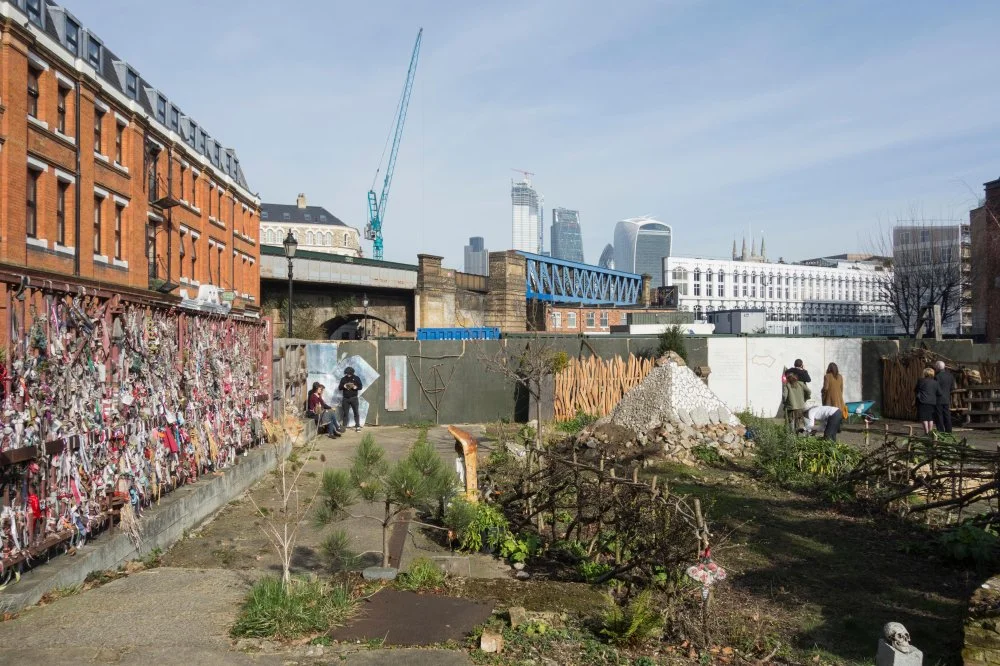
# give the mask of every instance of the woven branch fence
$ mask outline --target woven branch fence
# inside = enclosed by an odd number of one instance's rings
[[[600,417],[609,414],[628,391],[643,381],[655,366],[653,359],[642,359],[630,354],[627,360],[617,357],[606,360],[593,356],[583,359],[572,359],[566,368],[555,376],[555,420],[567,420],[582,412]]]
[[[916,421],[915,387],[925,369],[932,366],[935,361],[943,360],[955,374],[957,391],[952,398],[952,409],[965,412],[968,407],[963,389],[976,384],[995,385],[1000,383],[1000,363],[988,362],[956,363],[945,357],[926,349],[913,349],[906,353],[882,358],[883,374],[883,403],[880,410],[884,417]],[[977,382],[970,381],[970,371],[978,372]]]

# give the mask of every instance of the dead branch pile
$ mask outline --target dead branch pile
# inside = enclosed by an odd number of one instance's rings
[[[572,444],[540,454],[529,449],[526,459],[508,458],[505,464],[491,467],[489,473],[495,489],[502,490],[496,496],[515,531],[535,527],[540,535],[552,542],[575,541],[585,548],[588,558],[603,568],[594,583],[615,578],[648,585],[658,573],[674,570],[697,557],[700,540],[695,502],[687,497],[674,494],[654,476],[650,481],[639,480],[639,465],[617,465],[602,458],[596,464],[583,461]]]
[[[904,515],[922,514],[928,522],[954,523],[966,517],[977,516],[984,520],[991,519],[1000,509],[1000,452],[977,450],[963,441],[956,443],[913,438],[893,438],[887,436],[884,445],[864,457],[846,479],[862,496],[874,502],[885,510]]]

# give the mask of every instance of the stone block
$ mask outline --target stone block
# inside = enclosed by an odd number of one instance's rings
[[[709,425],[710,419],[707,410],[700,406],[694,408],[690,413],[691,418],[693,421],[695,426],[703,427]]]
[[[523,607],[514,606],[516,607],[510,607],[508,611],[511,627],[515,629],[527,623],[528,621],[528,617],[526,609]]]
[[[480,643],[480,648],[484,653],[498,654],[502,652],[503,648],[503,637],[499,632],[488,630],[484,630],[481,636]]]
[[[909,652],[901,652],[885,642],[885,640],[880,639],[878,643],[878,649],[876,659],[876,666],[922,666],[923,653],[918,649],[911,646]]]
[[[397,568],[387,567],[369,567],[363,570],[363,578],[370,581],[375,580],[386,580],[390,581],[395,580],[398,572]]]

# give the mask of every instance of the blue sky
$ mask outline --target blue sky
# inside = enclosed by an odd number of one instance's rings
[[[615,3],[563,0],[490,2],[323,2],[76,0],[67,6],[114,50],[225,144],[236,149],[251,186],[265,201],[291,203],[299,191],[359,229],[366,222],[366,196],[384,146],[418,27],[425,28],[421,57],[384,229],[386,259],[414,263],[419,251],[445,255],[445,265],[461,269],[463,246],[471,235],[483,235],[490,250],[510,245],[510,168],[528,169],[545,200],[547,234],[553,206],[580,209],[586,258],[595,261],[621,218],[650,214],[674,226],[676,255],[722,256],[748,230],[765,235],[770,256],[792,259],[869,249],[872,229],[901,217],[965,218],[984,182],[1000,176],[1000,87],[995,85],[1000,4],[987,2],[717,2],[625,0]]]

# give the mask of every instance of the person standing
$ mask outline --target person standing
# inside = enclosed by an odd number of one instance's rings
[[[843,396],[844,380],[836,363],[831,362],[828,366],[824,379],[821,392],[822,404],[826,406],[840,407],[843,418],[847,418],[847,408]]]
[[[345,370],[345,376],[340,380],[339,387],[343,397],[342,403],[343,415],[343,420],[346,428],[348,413],[348,408],[352,409],[355,423],[355,431],[360,431],[359,404],[358,395],[363,386],[361,380],[356,376],[354,368],[348,366]]]
[[[788,371],[795,374],[799,382],[808,383],[812,381],[808,371],[804,367],[803,359],[796,359],[793,364],[793,368]]]
[[[798,431],[804,414],[806,402],[811,398],[811,391],[805,383],[799,380],[799,376],[794,368],[786,371],[786,381],[782,388],[782,404],[785,411],[786,419],[794,433]]]
[[[935,371],[931,368],[926,368],[923,373],[923,377],[917,382],[915,389],[918,417],[923,426],[925,434],[930,434],[934,428],[934,422],[941,391],[940,387],[935,377]]]
[[[823,437],[827,439],[835,442],[843,419],[842,410],[836,406],[823,405],[825,406],[815,406],[806,410],[804,428],[806,434],[810,435],[814,434],[816,421],[824,421],[825,425]]]
[[[952,432],[951,397],[955,386],[955,377],[947,368],[943,361],[937,361],[935,365],[936,371],[935,377],[938,383],[940,390],[935,417],[935,426],[940,431],[950,433]]]

